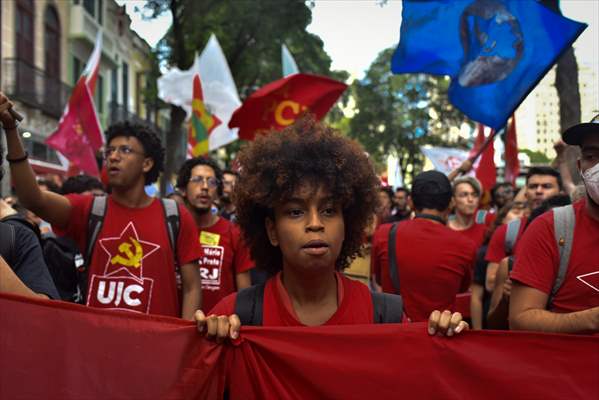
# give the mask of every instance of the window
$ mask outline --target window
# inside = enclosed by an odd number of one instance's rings
[[[99,73],[98,76],[96,84],[95,99],[94,99],[97,112],[101,115],[104,111],[104,80],[103,78]]]
[[[124,62],[122,64],[122,104],[126,111],[127,109],[128,111],[129,98],[128,91],[129,87],[129,83],[128,76],[129,78],[128,69],[128,64]]]
[[[16,17],[16,36],[17,58],[32,66],[34,63],[33,48],[34,50],[34,26],[33,22],[34,8],[33,0],[20,0],[17,2]]]
[[[110,101],[114,103],[117,103],[118,99],[118,69],[114,68],[111,72],[111,92]]]
[[[83,0],[83,6],[86,11],[93,17],[95,17],[95,0]]]
[[[45,70],[47,77],[55,79],[60,79],[60,27],[58,15],[54,7],[48,6],[45,13],[44,20],[45,52]]]
[[[74,86],[77,82],[81,74],[82,70],[82,64],[80,60],[77,57],[73,56],[72,69],[72,81]]]
[[[103,0],[98,0],[98,17],[97,19],[99,24],[102,25],[103,23]]]

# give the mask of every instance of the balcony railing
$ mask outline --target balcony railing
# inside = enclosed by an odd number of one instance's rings
[[[14,59],[6,58],[2,60],[2,79],[1,86],[3,91],[11,98],[22,102],[32,107],[40,109],[43,112],[55,118],[60,118],[71,93],[72,88],[55,78],[48,77],[45,72],[19,59]]]
[[[113,101],[109,102],[109,124],[113,124],[113,123],[126,120],[134,122],[141,123],[152,126],[155,129],[160,133],[162,133],[162,129],[153,122],[150,118],[150,114],[148,112],[147,118],[143,119],[138,115],[127,110],[127,108]]]

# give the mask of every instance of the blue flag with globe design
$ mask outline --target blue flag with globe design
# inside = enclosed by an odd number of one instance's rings
[[[391,69],[393,73],[426,73],[436,75],[449,75],[452,79],[449,89],[450,101],[471,119],[496,129],[504,127],[511,114],[555,63],[564,50],[570,46],[588,25],[564,18],[533,0],[458,0],[430,1],[404,0],[399,44],[392,58]]]

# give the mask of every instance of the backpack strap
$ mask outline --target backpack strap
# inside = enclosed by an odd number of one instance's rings
[[[572,248],[575,225],[575,212],[572,205],[568,205],[561,207],[553,208],[554,226],[554,233],[557,246],[559,253],[559,266],[557,276],[548,299],[547,308],[551,307],[555,296],[564,282],[568,267]]]
[[[14,226],[8,223],[0,222],[0,254],[4,259],[9,266],[12,266],[15,261],[14,253],[16,237],[15,230]]]
[[[261,326],[263,322],[263,304],[265,283],[255,285],[243,289],[238,292],[236,296],[235,309],[235,314],[237,314],[240,320],[242,325],[251,326]]]
[[[77,268],[77,274],[79,286],[81,293],[81,301],[85,302],[87,297],[88,283],[88,274],[95,244],[102,227],[107,208],[107,196],[94,196],[90,213],[88,218],[87,241],[84,258],[85,262]]]
[[[508,223],[506,233],[504,245],[506,255],[512,255],[514,247],[517,240],[518,233],[520,229],[521,219],[516,219]]]
[[[165,198],[161,198],[161,200],[165,217],[167,232],[169,238],[169,242],[175,258],[175,265],[178,266],[177,240],[179,235],[180,225],[180,218],[178,204],[172,199]]]
[[[478,224],[485,224],[486,217],[488,212],[486,211],[488,210],[478,210],[475,217],[475,223]]]
[[[387,293],[383,293],[371,292],[372,304],[373,302],[374,320],[374,324],[389,323],[401,323],[403,312],[403,301],[401,296]]]
[[[388,259],[389,273],[394,290],[397,295],[401,294],[400,293],[400,284],[399,273],[397,265],[396,254],[396,245],[397,227],[397,223],[394,223],[391,228],[389,232],[388,243]]]

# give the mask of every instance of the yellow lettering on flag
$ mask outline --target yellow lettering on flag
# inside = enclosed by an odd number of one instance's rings
[[[277,106],[274,112],[275,120],[279,125],[283,126],[287,126],[293,124],[300,112],[305,111],[308,107],[303,106],[296,102],[291,100],[282,100]],[[286,109],[290,109],[293,115],[293,118],[286,118],[283,114]]]

